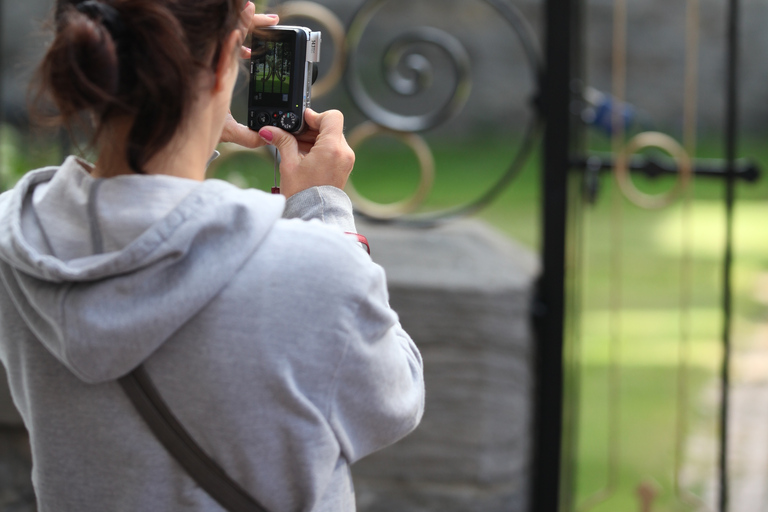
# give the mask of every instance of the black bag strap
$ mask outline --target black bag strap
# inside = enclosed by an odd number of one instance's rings
[[[156,437],[196,483],[229,512],[267,512],[265,508],[229,477],[223,469],[201,449],[179,421],[173,414],[154,385],[143,365],[119,380],[120,385]]]

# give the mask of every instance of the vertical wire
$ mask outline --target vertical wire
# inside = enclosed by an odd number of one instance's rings
[[[735,194],[735,165],[737,145],[738,97],[739,48],[738,43],[739,0],[728,0],[728,31],[727,38],[728,44],[726,70],[726,136],[725,145],[726,161],[725,214],[726,218],[725,249],[723,268],[723,294],[722,301],[723,313],[721,389],[720,440],[719,469],[719,512],[727,512],[729,500],[728,471],[728,436],[729,394],[731,378],[730,369],[732,342],[731,336],[733,299],[732,295],[733,229]]]
[[[567,286],[565,354],[567,377],[566,384],[568,392],[563,424],[565,428],[564,439],[564,449],[571,453],[577,453],[579,425],[578,404],[580,400],[581,378],[582,328],[584,273],[584,251],[585,247],[584,232],[584,220],[583,187],[575,185],[573,181],[584,179],[584,174],[580,173],[569,180],[569,199],[567,249]],[[563,493],[564,503],[573,504],[574,488],[574,472],[573,457],[564,463],[563,480]]]
[[[609,337],[608,403],[607,407],[608,423],[608,452],[606,485],[586,499],[577,510],[584,512],[609,499],[614,493],[619,484],[620,438],[620,429],[621,371],[620,367],[622,330],[621,319],[623,296],[622,278],[623,270],[623,198],[618,186],[614,184],[611,196],[612,200],[610,228],[610,267],[609,272],[610,292]],[[613,31],[612,84],[614,101],[611,114],[612,148],[614,155],[620,154],[624,147],[625,129],[621,106],[624,102],[626,88],[627,0],[613,0]],[[620,159],[615,159],[618,165],[626,165],[626,161],[621,164]]]
[[[609,427],[609,452],[610,462],[609,489],[612,493],[619,484],[620,440],[620,431],[621,367],[622,318],[623,302],[623,197],[617,185],[612,186],[611,252],[611,308],[609,329],[610,343],[610,377],[611,385],[609,391],[610,414]],[[623,150],[625,143],[625,127],[622,109],[626,95],[628,6],[626,0],[614,0],[614,41],[612,61],[613,71],[612,84],[615,101],[611,122],[612,130],[612,152],[618,156]],[[626,159],[616,159],[617,165],[627,165]]]
[[[690,185],[682,190],[680,285],[680,337],[678,349],[677,399],[678,403],[676,429],[674,483],[676,497],[683,503],[700,506],[704,505],[701,499],[683,488],[680,480],[684,458],[685,441],[688,431],[688,410],[689,400],[688,375],[691,333],[692,263],[692,231],[691,227],[693,190],[694,183],[693,178]],[[695,158],[697,148],[698,76],[700,11],[700,0],[687,0],[686,9],[686,59],[683,125],[683,144],[687,153],[691,159]]]
[[[582,413],[581,408],[583,377],[584,318],[586,290],[585,286],[588,279],[588,261],[587,220],[588,212],[585,208],[585,184],[588,174],[579,172],[574,177],[576,183],[572,185],[572,197],[569,201],[571,210],[567,215],[572,222],[569,246],[571,255],[567,260],[572,263],[572,268],[567,274],[572,277],[568,293],[572,303],[568,306],[570,313],[568,329],[569,337],[565,340],[570,351],[568,360],[569,386],[570,394],[566,397],[569,416],[562,424],[568,425],[569,444],[565,448],[570,455],[565,461],[564,481],[568,484],[567,491],[562,502],[567,504],[566,511],[573,512],[577,505],[578,467]],[[574,56],[576,75],[576,80],[584,80],[585,67],[584,56],[584,34],[588,32],[585,2],[580,2],[577,7],[573,46],[577,49]],[[574,147],[577,152],[587,152],[589,145],[589,132],[577,123],[574,133]]]

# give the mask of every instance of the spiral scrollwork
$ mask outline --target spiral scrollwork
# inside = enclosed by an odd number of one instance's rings
[[[409,215],[419,210],[430,192],[435,176],[435,162],[431,149],[420,133],[436,128],[450,120],[464,109],[472,91],[472,62],[465,46],[456,36],[440,28],[428,26],[412,27],[402,30],[382,46],[382,77],[372,89],[378,94],[389,88],[389,98],[397,105],[415,105],[417,109],[405,108],[405,113],[397,112],[376,100],[363,81],[363,76],[370,71],[371,57],[362,55],[367,47],[362,43],[365,33],[376,33],[370,27],[374,18],[390,0],[363,0],[345,30],[338,17],[326,7],[309,0],[292,0],[284,3],[277,0],[273,8],[285,23],[292,19],[308,19],[318,26],[326,39],[330,37],[335,54],[330,56],[323,50],[322,62],[330,62],[330,68],[324,68],[319,81],[313,87],[313,100],[328,93],[344,78],[351,99],[369,120],[351,131],[349,141],[353,149],[371,137],[388,136],[396,139],[413,149],[419,162],[420,184],[412,197],[390,204],[378,204],[361,196],[351,183],[346,188],[358,212],[373,219],[398,221],[416,225],[430,225],[437,221],[472,214],[487,205],[512,182],[531,154],[539,137],[540,119],[537,112],[531,117],[512,163],[502,176],[477,198],[457,207],[423,214]],[[541,72],[535,34],[519,10],[507,0],[478,0],[492,8],[500,18],[510,25],[520,44],[531,69],[536,89]],[[226,149],[221,158],[212,164],[213,171],[240,150]],[[245,150],[265,158],[270,158],[268,152]]]
[[[404,56],[405,49],[400,47],[399,51],[389,51],[385,59],[385,63],[387,80],[391,88],[401,95],[406,96],[414,95],[422,90],[429,89],[434,79],[434,74],[430,60],[419,54],[411,54]],[[400,71],[398,63],[402,63],[405,68],[409,71],[410,76],[405,76]]]
[[[368,60],[361,57],[361,42],[373,19],[390,0],[366,0],[358,9],[347,29],[347,49],[348,53],[346,84],[353,101],[368,118],[382,128],[381,132],[411,136],[437,127],[449,120],[464,109],[472,89],[472,77],[471,60],[465,47],[457,37],[439,28],[423,26],[402,31],[386,46],[383,56],[383,76],[392,92],[402,97],[429,96],[439,79],[435,55],[442,54],[441,60],[448,63],[451,80],[450,87],[440,89],[438,100],[431,96],[432,108],[426,112],[399,114],[376,101],[362,83],[363,65]],[[422,206],[433,177],[426,175],[433,167],[419,156],[422,178],[419,190],[409,199],[388,205],[378,205],[359,196],[353,187],[348,189],[358,212],[373,218],[381,220],[403,217],[402,222],[417,225],[430,225],[434,222],[471,214],[488,204],[512,182],[532,152],[539,134],[540,120],[536,112],[528,125],[516,155],[508,170],[480,197],[463,205],[441,211],[415,216],[406,215]],[[534,32],[518,9],[506,0],[484,0],[512,29],[523,49],[537,87],[542,72]],[[429,148],[420,137],[418,141],[402,139],[419,155],[428,153]]]
[[[349,54],[347,82],[351,96],[363,112],[373,121],[391,130],[406,132],[417,132],[429,130],[445,122],[462,110],[468,99],[472,88],[470,57],[462,44],[457,38],[445,31],[434,27],[419,27],[402,32],[388,47],[384,56],[384,66],[387,83],[394,92],[402,96],[411,96],[426,91],[433,83],[433,69],[431,61],[416,49],[417,45],[429,45],[443,52],[447,57],[453,69],[454,82],[446,102],[438,108],[422,114],[402,114],[394,112],[380,105],[369,93],[362,82],[360,74],[357,70],[359,58],[357,51],[362,33],[373,14],[387,0],[379,0],[370,5],[371,13],[363,12],[353,23],[348,33],[348,42]]]

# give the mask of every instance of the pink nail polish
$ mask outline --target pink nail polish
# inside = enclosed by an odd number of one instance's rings
[[[273,19],[277,19],[278,17],[278,15],[276,14],[266,14],[266,16]]]
[[[259,132],[259,136],[263,139],[268,143],[271,143],[273,140],[273,135],[269,130],[263,129]]]

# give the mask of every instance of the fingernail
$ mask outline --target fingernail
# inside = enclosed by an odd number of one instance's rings
[[[262,129],[259,133],[260,137],[266,141],[268,143],[272,143],[274,137],[272,133],[268,130],[266,129]]]
[[[278,15],[276,14],[266,14],[266,16],[273,19],[277,19],[278,17]]]

